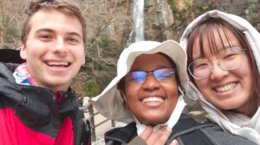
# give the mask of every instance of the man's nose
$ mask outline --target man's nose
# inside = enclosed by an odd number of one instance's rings
[[[68,51],[67,47],[64,40],[62,38],[58,38],[53,45],[52,50],[53,53],[62,55],[66,55]]]

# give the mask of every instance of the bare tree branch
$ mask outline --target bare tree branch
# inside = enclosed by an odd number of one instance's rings
[[[107,64],[111,64],[116,66],[116,64],[114,63],[110,63],[104,59],[100,56],[100,50],[99,45],[96,44],[97,48],[96,46],[98,53],[98,57]]]

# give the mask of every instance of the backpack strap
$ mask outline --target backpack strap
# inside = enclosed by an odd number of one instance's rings
[[[116,128],[108,131],[104,134],[106,145],[118,145],[127,144],[133,136],[137,131],[136,127],[136,123],[134,122],[133,122],[129,124],[124,127],[120,128]]]
[[[94,127],[90,120],[85,118],[83,120],[84,124],[84,128],[83,135],[84,133],[83,138],[83,142],[88,145],[91,145],[91,131],[92,129],[93,131]]]
[[[192,118],[185,114],[182,114],[179,120],[176,124],[172,129],[172,133],[170,138],[169,139],[166,144],[168,144],[174,139],[176,139],[180,137],[184,145],[192,145],[196,144],[203,145],[213,145],[213,144],[208,138],[200,129],[213,126],[213,124],[202,124],[197,122]]]
[[[83,118],[81,119],[77,122],[77,126],[75,126],[76,130],[76,134],[74,140],[74,144],[77,145],[91,145],[91,129],[95,129],[94,128],[91,122],[87,118]]]

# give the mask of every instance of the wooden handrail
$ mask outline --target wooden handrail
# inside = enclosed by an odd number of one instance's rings
[[[96,127],[100,126],[101,125],[110,120],[110,119],[103,120],[103,121],[97,124],[95,124],[95,121],[94,116],[98,115],[100,113],[98,112],[94,113],[94,109],[92,104],[90,101],[87,105],[79,109],[83,111],[83,113],[89,113],[89,117],[88,118],[94,126],[94,128],[91,133],[91,137],[92,141],[96,141]],[[115,127],[115,121],[111,120],[111,126],[114,127]]]

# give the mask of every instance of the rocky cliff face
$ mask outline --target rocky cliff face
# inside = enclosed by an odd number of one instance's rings
[[[173,39],[179,41],[182,34],[186,27],[193,19],[207,11],[215,9],[225,12],[235,14],[244,18],[250,22],[259,32],[260,30],[260,0],[146,0],[146,15],[149,20],[152,20],[154,28],[161,32],[155,33],[158,34],[157,39],[160,41],[169,39]]]
[[[81,69],[80,73],[74,78],[73,88],[78,92],[82,92],[86,93],[90,96],[95,96],[99,94],[116,74],[116,65],[120,52],[127,47],[127,42],[130,33],[134,27],[134,22],[131,8],[133,0],[85,0],[87,1],[78,0],[81,4],[85,17],[86,15],[88,40],[86,52],[86,63]],[[165,41],[166,40],[171,39],[179,41],[183,32],[189,23],[195,18],[201,14],[209,10],[216,9],[226,12],[238,15],[246,19],[260,32],[260,20],[259,16],[260,10],[260,0],[145,0],[144,13],[145,25],[144,30],[145,40]]]

